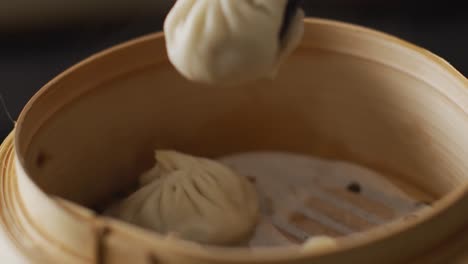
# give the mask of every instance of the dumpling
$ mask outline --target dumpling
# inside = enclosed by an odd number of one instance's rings
[[[231,84],[263,78],[273,78],[282,62],[298,45],[302,38],[304,29],[303,20],[304,12],[298,8],[297,0],[178,0],[166,18],[164,28],[168,57],[177,70],[188,79],[199,82]]]
[[[333,249],[337,248],[337,243],[336,239],[326,236],[315,236],[310,238],[302,245],[302,249],[307,252],[315,252]]]
[[[259,204],[255,187],[246,177],[240,176],[227,167],[215,161],[204,158],[196,157],[173,151],[156,151],[156,166],[140,177],[140,188],[126,199],[111,208],[106,214],[136,225],[156,231],[162,234],[172,235],[184,239],[202,243],[221,245],[241,243],[250,236],[257,223],[259,212]]]

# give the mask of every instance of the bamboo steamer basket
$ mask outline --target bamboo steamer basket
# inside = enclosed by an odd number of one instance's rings
[[[1,147],[0,196],[0,234],[13,253],[30,263],[217,263],[230,264],[253,263],[306,263],[311,264],[376,263],[464,263],[462,249],[468,245],[468,195],[468,164],[464,161],[468,154],[468,101],[467,80],[447,63],[429,52],[393,37],[368,29],[343,23],[318,19],[306,19],[305,36],[300,47],[288,60],[275,80],[257,82],[236,87],[214,87],[191,83],[181,77],[167,61],[163,34],[157,33],[128,42],[95,55],[64,72],[41,89],[24,108],[14,130]],[[327,247],[311,252],[298,247],[240,249],[204,246],[167,238],[125,223],[101,216],[89,208],[109,199],[135,181],[135,177],[151,164],[154,148],[173,148],[193,154],[215,157],[230,153],[263,149],[283,150],[362,164],[381,172],[404,191],[434,201],[431,210],[421,210],[402,220],[374,227],[364,233],[338,238],[336,247]]]

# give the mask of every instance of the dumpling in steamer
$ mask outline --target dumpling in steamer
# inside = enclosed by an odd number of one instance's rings
[[[173,151],[156,151],[156,166],[140,177],[140,189],[118,204],[110,209],[107,214],[142,227],[154,230],[163,234],[172,234],[183,239],[210,244],[224,245],[242,242],[249,237],[256,225],[259,212],[259,206],[256,190],[250,181],[245,177],[239,176],[226,166],[212,160],[191,156]]]
[[[326,236],[316,236],[310,238],[303,244],[302,249],[307,252],[320,252],[322,251],[334,249],[338,247],[338,245],[336,239]]]
[[[164,29],[168,54],[170,61],[181,74],[190,80],[207,83],[214,83],[231,84],[263,78],[273,77],[284,59],[297,47],[303,35],[304,28],[303,24],[304,12],[298,8],[297,0],[178,0],[165,20]]]

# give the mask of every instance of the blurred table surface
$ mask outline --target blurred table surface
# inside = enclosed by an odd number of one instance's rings
[[[11,114],[15,119],[25,104],[40,87],[65,69],[92,54],[108,47],[145,34],[161,30],[164,19],[164,15],[147,15],[133,16],[113,22],[88,23],[69,25],[33,31],[12,32],[0,33],[0,92],[3,96]],[[461,6],[463,1],[440,1],[435,4],[430,1],[378,1],[374,2],[361,0],[347,1],[305,1],[306,14],[310,16],[334,19],[370,27],[399,37],[416,44],[433,52],[448,61],[466,76],[468,75],[468,17]],[[0,140],[12,129],[12,124],[0,108]],[[156,12],[161,14],[161,9]]]

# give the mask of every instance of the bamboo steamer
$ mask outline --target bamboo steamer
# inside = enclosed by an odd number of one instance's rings
[[[1,147],[0,196],[0,234],[12,253],[29,263],[221,263],[226,264],[255,263],[306,263],[310,264],[371,263],[464,263],[462,249],[467,245],[468,229],[468,164],[464,161],[468,154],[468,99],[467,80],[447,63],[429,52],[390,36],[357,26],[320,19],[307,19],[305,37],[300,47],[286,63],[275,81],[261,81],[236,87],[208,87],[186,81],[173,69],[167,59],[163,34],[157,33],[128,42],[95,55],[68,70],[43,87],[24,108],[14,130]],[[173,148],[193,154],[213,157],[250,150],[275,149],[355,162],[380,171],[403,190],[434,202],[431,210],[419,211],[401,221],[375,227],[363,233],[337,239],[337,247],[328,247],[312,252],[297,247],[240,249],[202,246],[193,243],[166,238],[116,220],[103,217],[88,209],[110,199],[126,186],[133,184],[135,176],[151,164],[152,151],[156,148]],[[9,255],[10,263],[20,262]]]

